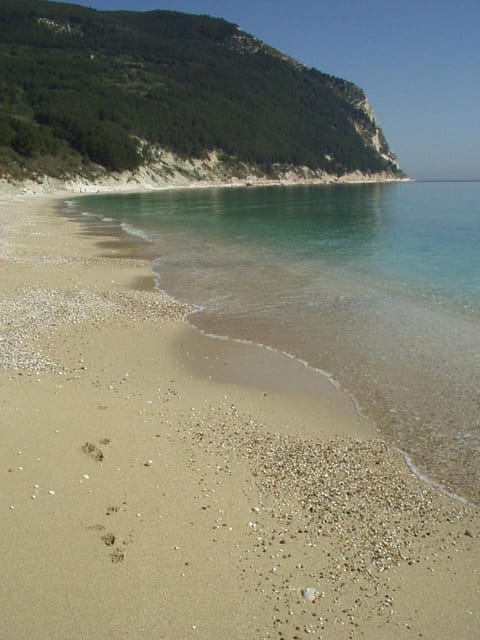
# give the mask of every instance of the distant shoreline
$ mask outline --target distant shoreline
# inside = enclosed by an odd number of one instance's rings
[[[0,180],[0,192],[9,195],[33,195],[38,194],[60,196],[66,192],[70,194],[137,191],[145,191],[184,188],[221,188],[225,187],[351,184],[409,182],[411,178],[391,172],[365,173],[358,171],[337,175],[331,174],[304,166],[282,165],[272,165],[272,173],[265,173],[256,165],[248,164],[232,159],[228,161],[224,160],[219,152],[212,151],[204,159],[184,158],[172,152],[157,148],[155,158],[148,164],[134,170],[116,173],[100,170],[88,176],[75,175],[59,178],[43,175],[33,175],[30,179],[26,178],[17,180],[5,177]]]
[[[238,188],[324,186],[351,186],[373,184],[388,184],[418,182],[411,179],[387,179],[383,180],[367,179],[366,180],[324,181],[319,180],[301,181],[290,181],[278,180],[250,182],[194,182],[187,184],[170,184],[153,186],[142,184],[130,184],[115,186],[103,183],[82,183],[71,189],[69,183],[62,184],[56,188],[47,187],[38,189],[36,185],[23,182],[19,184],[14,184],[0,180],[0,197],[33,197],[31,196],[62,198],[75,197],[86,195],[130,194],[139,193],[159,192],[172,190],[232,189]]]

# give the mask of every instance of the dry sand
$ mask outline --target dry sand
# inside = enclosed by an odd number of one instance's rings
[[[96,237],[77,222],[61,218],[54,212],[55,200],[39,197],[0,201],[0,306],[1,532],[2,567],[0,639],[6,640],[242,638],[384,638],[469,639],[480,637],[480,530],[478,512],[444,497],[415,478],[403,462],[356,413],[353,404],[327,380],[287,358],[267,350],[204,337],[180,320],[188,309],[154,292],[148,261],[130,257],[142,246],[122,237]]]

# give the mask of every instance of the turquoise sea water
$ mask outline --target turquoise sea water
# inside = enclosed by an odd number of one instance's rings
[[[479,503],[480,480],[480,183],[403,183],[379,185],[349,185],[180,190],[141,194],[79,197],[68,210],[92,220],[100,219],[150,240],[159,287],[178,298],[199,305],[203,310],[190,318],[192,323],[210,333],[249,340],[283,350],[327,372],[354,397],[363,411],[393,443],[409,455],[419,471],[453,492]]]

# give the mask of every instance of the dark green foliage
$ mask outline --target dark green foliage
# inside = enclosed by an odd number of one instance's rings
[[[17,153],[22,156],[31,157],[40,154],[56,154],[59,150],[61,145],[59,141],[53,134],[50,128],[46,127],[41,127],[36,124],[24,119],[13,117],[0,113],[0,147],[10,147]]]
[[[0,147],[10,147],[15,136],[15,132],[12,125],[11,118],[0,113]]]
[[[29,157],[35,155],[35,153],[39,151],[40,147],[40,142],[38,133],[33,126],[22,122],[17,122],[15,128],[15,134],[11,142],[11,146],[15,151],[21,155]]]
[[[268,169],[274,163],[304,165],[340,173],[358,169],[371,172],[395,168],[364,142],[353,126],[355,121],[371,127],[365,113],[353,104],[364,94],[354,85],[286,61],[264,48],[241,49],[238,28],[222,20],[163,11],[143,13],[121,12],[100,12],[79,6],[35,0],[0,0],[0,146],[11,148],[22,157],[62,153],[66,144],[85,158],[113,170],[132,169],[142,162],[136,146],[138,137],[188,156],[200,157],[213,148]]]

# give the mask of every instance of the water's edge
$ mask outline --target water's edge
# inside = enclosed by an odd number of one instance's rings
[[[270,350],[287,358],[295,360],[314,374],[319,374],[351,401],[358,415],[378,433],[383,437],[386,435],[371,416],[367,416],[362,409],[360,403],[350,391],[342,386],[332,373],[321,368],[313,366],[307,361],[294,354],[263,343],[227,335],[223,335],[210,332],[198,326],[194,317],[207,311],[206,307],[188,302],[185,303],[194,308],[194,310],[185,314],[182,320],[196,331],[212,339],[219,340],[225,340],[240,344],[250,345],[262,349]],[[116,235],[124,234],[135,238],[136,241],[154,244],[144,231],[130,224],[117,221],[109,217],[87,212],[74,211],[76,202],[70,199],[63,201],[64,206],[60,208],[60,213],[66,214],[71,218],[72,212],[76,220],[88,226],[93,222],[101,222],[116,230]],[[421,481],[434,488],[447,497],[478,509],[476,504],[453,492],[431,477],[417,466],[409,453],[391,443],[391,447],[402,455],[409,470]],[[153,264],[156,258],[152,258],[151,264],[155,290],[174,301],[184,303],[160,286],[161,275],[153,269]]]

